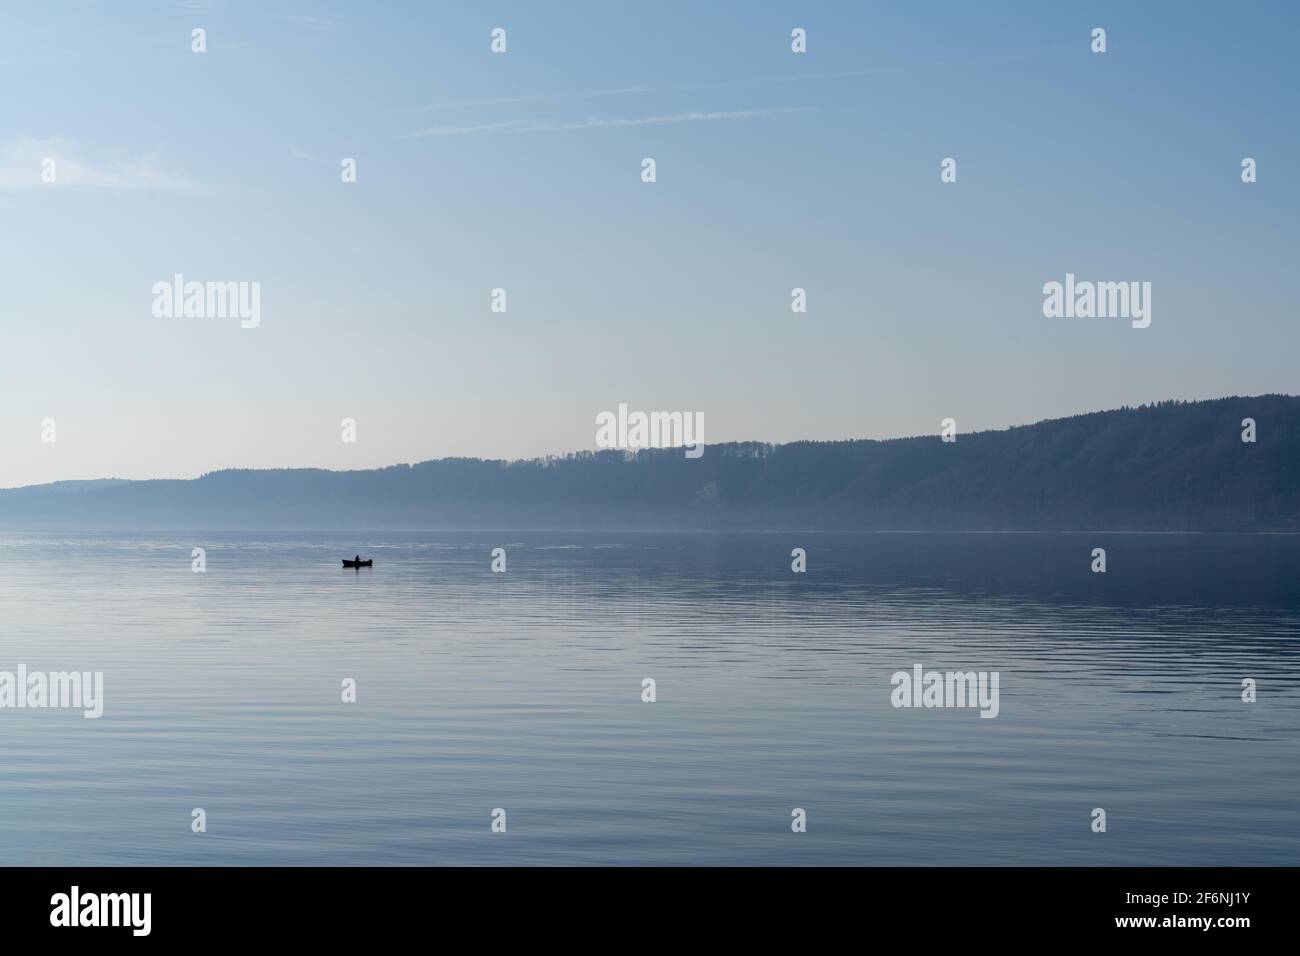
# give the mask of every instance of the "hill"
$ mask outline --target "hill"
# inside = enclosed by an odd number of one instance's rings
[[[190,480],[69,482],[0,491],[0,528],[9,530],[312,529],[605,529],[780,528],[1007,531],[1096,530],[1173,531],[1300,530],[1300,396],[1267,395],[1194,402],[1167,402],[1050,420],[1003,430],[960,435],[950,444],[935,435],[901,439],[710,445],[699,459],[686,459],[680,450],[582,452],[525,461],[447,459],[361,471],[333,472],[319,469],[225,470]],[[1241,420],[1257,421],[1258,442],[1243,444]]]

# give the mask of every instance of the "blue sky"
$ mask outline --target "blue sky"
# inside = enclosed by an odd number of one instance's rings
[[[8,3],[0,34],[0,281],[0,486],[86,477],[187,477],[220,467],[366,467],[452,455],[518,457],[594,447],[596,413],[618,407],[703,412],[706,441],[874,437],[932,433],[951,415],[963,432],[1154,400],[1296,390],[1297,80],[1294,40],[1300,17],[1288,4],[882,3],[196,3]],[[1041,287],[1065,276],[1152,282],[1153,325],[1140,331],[1121,321],[1044,319]],[[261,326],[242,330],[236,320],[154,318],[150,287],[178,272],[191,279],[261,282]],[[939,161],[957,158],[958,182],[939,183]],[[358,159],[358,183],[340,182],[341,158]],[[808,313],[790,313],[791,288],[807,289]],[[790,52],[791,28],[808,30],[808,53]],[[1240,182],[1242,157],[1258,160],[1259,182]],[[56,158],[59,181],[40,183],[41,158]],[[357,419],[358,442],[339,441],[341,418]],[[507,29],[507,53],[489,52],[492,28]],[[494,287],[508,290],[507,314],[488,309]],[[1089,51],[1094,26],[1107,28],[1107,53]],[[192,28],[207,30],[207,53],[190,52]],[[658,182],[640,182],[645,156],[656,158]],[[57,443],[40,442],[43,419],[57,420]]]

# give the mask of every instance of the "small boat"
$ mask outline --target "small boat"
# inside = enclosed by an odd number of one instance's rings
[[[348,568],[373,567],[373,559],[359,560],[343,559],[342,564],[344,568]]]

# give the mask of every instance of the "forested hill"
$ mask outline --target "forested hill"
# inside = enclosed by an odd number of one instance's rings
[[[586,452],[528,461],[446,459],[365,471],[334,472],[312,469],[218,471],[193,480],[61,483],[0,491],[0,528],[14,530],[294,529],[602,529],[783,528],[942,530],[1300,530],[1300,396],[1269,395],[1188,403],[1174,402],[1081,415],[998,431],[963,434],[947,444],[936,435],[903,439],[709,445],[700,459],[686,459],[681,450]],[[1242,442],[1244,418],[1256,421],[1256,442]]]

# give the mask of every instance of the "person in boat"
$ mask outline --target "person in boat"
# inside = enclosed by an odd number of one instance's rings
[[[360,558],[359,554],[357,554],[354,559],[355,563],[359,565],[360,563]]]

